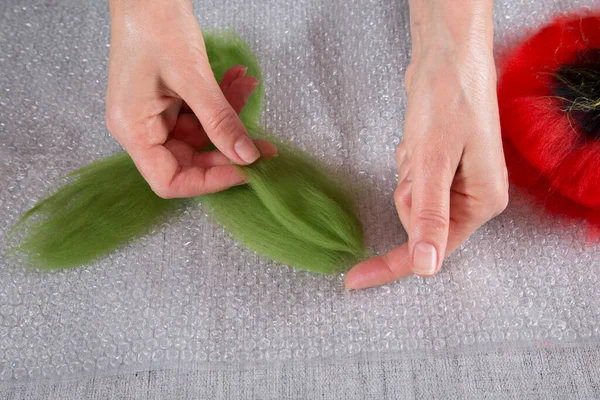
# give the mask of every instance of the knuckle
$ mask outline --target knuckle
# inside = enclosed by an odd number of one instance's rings
[[[166,199],[172,199],[176,197],[176,193],[173,186],[170,182],[159,180],[154,179],[152,180],[148,180],[149,185],[154,193],[161,198]]]
[[[425,230],[429,233],[436,234],[445,232],[448,228],[449,222],[449,218],[442,211],[435,209],[422,209],[417,211],[415,215],[415,222],[418,226],[423,227],[420,229]]]
[[[509,201],[509,197],[508,190],[506,190],[498,196],[498,198],[496,201],[496,207],[494,215],[493,214],[494,217],[500,215],[508,206]]]
[[[173,192],[168,186],[162,185],[153,185],[152,188],[155,194],[161,198],[166,199],[171,199],[175,197]]]
[[[397,205],[401,204],[401,201],[402,203],[404,197],[403,194],[402,189],[401,191],[400,187],[397,187],[394,191],[393,197],[394,199],[394,203]]]
[[[410,62],[406,69],[405,74],[405,86],[409,91],[411,86],[411,85],[416,69],[416,65],[414,62]]]
[[[453,170],[452,172],[452,160],[446,144],[445,146],[442,141],[432,140],[426,148],[422,149],[418,157],[420,165],[431,171],[435,171],[436,175],[440,175],[445,176],[449,174],[455,175]]]
[[[232,132],[235,126],[235,118],[233,113],[228,108],[222,107],[211,113],[208,119],[208,128],[213,134],[216,138],[215,139],[219,140],[219,138],[227,134]]]
[[[398,185],[394,191],[393,195],[394,203],[397,207],[406,207],[410,208],[411,200],[411,195],[410,188],[405,185]]]
[[[106,112],[105,116],[107,129],[112,133],[124,129],[126,123],[126,119],[123,107],[117,105],[111,104],[107,104]]]
[[[504,211],[508,205],[509,200],[508,187],[503,180],[496,180],[492,185],[487,194],[487,196],[490,200],[492,214],[492,218],[498,215]]]
[[[397,164],[399,164],[403,162],[407,159],[407,150],[406,145],[404,141],[402,141],[396,148],[396,160]]]
[[[493,207],[490,205],[489,201],[474,197],[468,196],[463,198],[461,208],[458,212],[458,217],[459,215],[461,221],[464,221],[473,224],[479,225],[485,222],[490,219],[490,211]]]

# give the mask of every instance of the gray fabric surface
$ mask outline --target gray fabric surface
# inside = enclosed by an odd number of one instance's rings
[[[529,205],[525,196],[513,191],[510,209],[478,232],[433,280],[410,279],[380,288],[352,293],[343,292],[340,277],[323,278],[269,263],[240,248],[198,210],[191,210],[137,243],[87,268],[50,275],[29,271],[7,258],[0,259],[0,381],[17,387],[0,389],[0,398],[349,398],[444,397],[445,393],[463,397],[593,398],[597,396],[598,342],[600,331],[597,261],[600,247],[583,248],[583,227],[549,217]],[[392,0],[362,1],[195,1],[201,26],[232,27],[253,44],[264,70],[266,101],[263,122],[267,128],[306,149],[352,180],[371,247],[383,252],[406,238],[397,220],[391,199],[394,182],[393,149],[400,139],[404,106],[402,79],[410,48],[406,2]],[[10,0],[0,3],[0,201],[0,234],[55,183],[57,177],[119,148],[103,126],[109,15],[104,1]],[[598,4],[596,0],[549,0],[536,2],[505,0],[496,2],[496,41],[502,46],[556,12],[578,6]],[[365,180],[373,183],[367,192],[359,188]],[[560,348],[532,352],[537,345]],[[195,245],[179,245],[182,236]],[[41,378],[67,382],[38,383]]]
[[[0,398],[8,400],[119,399],[177,400],[206,399],[358,399],[526,399],[592,399],[600,397],[600,350],[593,348],[490,352],[482,354],[437,355],[379,362],[323,363],[308,365],[303,362],[249,370],[223,371],[201,371],[179,370],[156,371],[52,384],[29,385],[0,391]]]

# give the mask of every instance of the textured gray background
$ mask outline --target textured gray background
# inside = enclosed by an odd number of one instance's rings
[[[459,398],[490,399],[597,399],[600,392],[600,354],[598,350],[581,348],[515,352],[492,352],[484,354],[425,357],[382,362],[328,363],[311,366],[302,363],[277,367],[230,371],[196,371],[182,370],[156,371],[105,378],[87,379],[75,382],[26,386],[0,392],[3,399],[11,400],[22,399],[123,399],[127,398],[146,399],[250,399],[395,399]]]
[[[73,272],[48,275],[27,271],[15,260],[0,261],[0,384],[19,385],[0,389],[0,398],[211,398],[346,398],[443,397],[448,394],[479,397],[594,398],[598,396],[600,296],[596,288],[598,247],[583,248],[583,228],[566,221],[552,220],[528,205],[527,199],[514,191],[508,211],[479,232],[452,258],[438,277],[426,281],[414,279],[377,289],[348,294],[341,289],[341,279],[317,277],[265,262],[235,245],[199,211],[192,209],[139,242],[96,264]],[[355,182],[355,192],[371,245],[380,252],[405,239],[390,202],[394,183],[393,149],[400,139],[404,106],[402,80],[410,49],[407,3],[398,1],[271,1],[256,3],[249,1],[197,1],[195,10],[203,27],[232,27],[252,44],[264,68],[266,95],[263,123],[271,130],[306,149]],[[58,176],[118,148],[103,126],[109,15],[104,1],[7,1],[0,4],[0,219],[3,231],[40,196],[55,185]],[[496,42],[502,47],[556,12],[598,1],[503,1],[496,2]],[[44,377],[60,383],[37,382]]]

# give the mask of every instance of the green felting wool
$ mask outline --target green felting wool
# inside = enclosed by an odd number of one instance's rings
[[[89,262],[103,255],[134,238],[150,231],[159,218],[178,206],[182,199],[167,200],[160,198],[153,192],[137,170],[129,155],[125,152],[96,161],[76,171],[69,176],[69,181],[49,197],[39,202],[22,217],[13,230],[22,234],[22,239],[17,250],[28,255],[33,266],[44,269],[58,269],[78,266]]]
[[[225,191],[199,197],[199,201],[209,209],[212,216],[238,241],[260,254],[293,267],[320,273],[340,272],[353,263],[368,256],[364,247],[362,226],[354,211],[353,203],[345,190],[326,175],[316,162],[298,150],[270,139],[277,144],[278,156],[273,159],[259,161],[252,166],[241,168],[249,181],[248,185],[231,188]],[[253,137],[268,137],[254,128],[247,127]]]
[[[234,239],[265,257],[297,268],[325,274],[341,271],[367,256],[364,246],[362,227],[355,213],[350,196],[343,188],[326,175],[314,160],[297,149],[277,142],[278,156],[240,169],[247,178],[248,184],[197,198]],[[150,231],[168,213],[179,208],[182,200],[165,200],[154,194],[125,152],[93,163],[71,174],[68,182],[49,197],[41,201],[25,214],[13,229],[21,240],[15,249],[27,255],[33,266],[45,269],[56,269],[72,267],[87,263]],[[248,66],[248,74],[261,78],[261,74],[255,57],[245,42],[233,33],[206,34],[206,47],[215,76],[219,81],[229,67],[239,64]],[[253,137],[273,139],[256,127],[259,120],[263,94],[262,84],[250,98],[240,117]]]

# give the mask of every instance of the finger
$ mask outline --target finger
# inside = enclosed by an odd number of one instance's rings
[[[191,166],[205,169],[217,166],[231,165],[231,161],[226,157],[218,150],[210,150],[212,151],[195,152],[191,161]]]
[[[173,197],[192,197],[217,192],[245,183],[245,178],[237,166],[230,164],[228,165],[218,165],[207,168],[201,168],[193,165],[188,167],[182,167],[179,171],[175,173],[171,181],[170,188]],[[271,157],[277,154],[275,148],[271,143],[264,141],[257,142],[257,147],[265,152],[265,157]],[[216,162],[216,158],[211,161]]]
[[[396,281],[409,276],[413,274],[408,244],[404,244],[393,249],[384,255],[371,258],[358,264],[349,271],[344,282],[345,288],[349,290],[378,286]],[[451,224],[445,256],[447,256],[457,249],[462,243],[468,239],[475,229],[452,223]]]
[[[191,113],[179,114],[176,124],[171,133],[171,137],[175,139],[186,143],[193,148],[197,150],[201,149],[207,146],[211,142],[204,131],[197,117]]]
[[[204,60],[198,66],[191,68],[188,72],[176,77],[171,85],[174,89],[192,109],[199,120],[212,143],[226,156],[234,163],[244,165],[253,163],[260,157],[260,153],[248,135],[246,129],[224,95],[221,89],[216,82],[208,61]]]
[[[412,178],[412,198],[409,235],[409,245],[413,273],[424,276],[429,276],[435,274],[443,261],[447,245],[450,220],[450,190],[458,163],[446,155],[451,153],[441,145],[429,147],[419,155],[415,154],[411,164],[416,167],[411,168]]]
[[[175,155],[171,150],[175,149],[176,156],[182,159],[188,158],[188,153],[182,152],[181,141],[178,145],[170,144],[170,149],[160,145],[154,146],[141,153],[134,153],[132,157],[136,165],[155,193],[164,198],[173,198],[192,197],[224,190],[230,187],[244,183],[245,179],[236,166],[231,164],[216,166],[206,169],[191,165],[192,156],[184,165],[180,165]],[[188,146],[190,152],[194,150]]]
[[[274,144],[265,140],[258,139],[254,139],[254,143],[259,150],[261,154],[261,158],[270,158],[274,157],[278,155],[277,149]]]
[[[191,161],[191,165],[200,168],[208,168],[216,166],[227,165],[231,164],[230,160],[217,150],[210,150],[212,151],[195,152]],[[261,158],[271,158],[277,155],[277,151],[274,145],[269,142],[256,139],[255,144],[261,153]]]
[[[412,271],[411,266],[408,248],[408,244],[404,244],[391,250],[386,254],[369,259],[358,264],[349,271],[345,279],[344,285],[346,289],[359,289],[381,285],[395,281],[408,276],[412,275]]]
[[[254,77],[248,76],[244,76],[233,81],[226,92],[224,92],[227,100],[238,115],[243,110],[250,96],[259,85],[259,81]]]
[[[232,107],[239,115],[247,104],[249,98],[260,83],[255,77],[245,76],[235,80],[230,86],[228,92],[226,93],[226,97]],[[255,144],[262,142],[263,148],[257,147],[263,158],[266,154],[264,149],[268,146],[269,150],[267,152],[272,155],[276,155],[277,151],[274,145],[268,142],[261,140],[254,140]]]
[[[187,167],[183,167],[173,178],[171,184],[171,188],[176,197],[191,197],[218,192],[245,183],[245,178],[238,167],[232,164],[222,165],[207,168],[202,168],[193,166]]]
[[[248,68],[243,65],[237,65],[230,68],[225,72],[223,77],[219,85],[223,93],[227,93],[231,84],[237,79],[241,77],[245,76]]]
[[[346,289],[358,289],[380,285],[392,282],[412,274],[411,259],[408,250],[408,245],[404,244],[392,250],[385,255],[372,258],[356,265],[348,274],[345,281]],[[452,253],[461,245],[484,223],[485,219],[473,218],[472,212],[473,206],[463,194],[452,192],[450,203],[453,214],[457,214],[457,220],[450,219],[448,240],[445,251],[445,257]],[[400,191],[407,192],[410,184],[399,184]],[[398,209],[399,213],[406,214],[401,205]]]
[[[397,167],[404,163],[407,158],[407,150],[406,143],[403,141],[397,146],[396,151],[396,163]]]
[[[176,139],[170,138],[163,146],[171,152],[180,167],[186,167],[193,166],[201,168],[206,168],[216,166],[232,164],[230,160],[217,150],[198,152],[186,143]],[[267,141],[261,140],[256,140],[255,144],[261,153],[261,158],[271,158],[277,156],[277,150],[273,144]]]
[[[173,138],[180,140],[188,144],[195,149],[200,150],[208,145],[210,141],[198,119],[193,113],[182,113],[179,116],[176,124],[171,134]],[[259,83],[257,79],[253,77],[249,77],[241,76],[229,84],[225,95],[227,100],[238,114],[242,111],[246,104],[248,99]],[[182,109],[187,105],[182,103]]]
[[[394,193],[394,201],[398,216],[404,228],[407,233],[409,231],[412,200],[411,181],[403,180],[398,185]]]
[[[346,289],[359,289],[381,285],[393,282],[413,274],[408,244],[405,244],[393,249],[385,255],[372,258],[358,264],[348,272],[345,281],[345,285]],[[451,220],[450,223],[449,234],[445,252],[446,257],[462,245],[480,225],[476,223],[457,223]],[[457,209],[461,204],[460,195],[452,195],[451,202],[452,209]]]
[[[172,138],[170,138],[165,142],[164,147],[171,152],[177,162],[179,166],[191,166],[194,154],[196,151],[190,146],[186,143],[182,141]]]
[[[405,142],[401,142],[396,149],[396,163],[398,175],[398,181],[401,182],[405,180],[409,172],[410,166],[410,159],[408,156],[407,150]]]
[[[409,173],[410,167],[410,160],[406,159],[399,165],[397,169],[398,173],[398,181],[400,182],[405,181]]]

